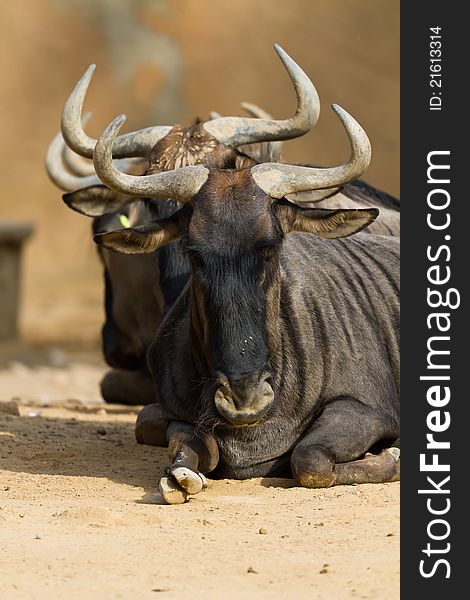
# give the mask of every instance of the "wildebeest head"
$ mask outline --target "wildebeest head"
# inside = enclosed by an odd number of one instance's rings
[[[336,187],[360,176],[370,162],[370,145],[364,130],[347,112],[337,106],[332,106],[346,128],[352,147],[351,159],[343,165],[330,169],[300,167],[276,163],[267,163],[239,169],[208,169],[202,166],[188,166],[168,172],[135,177],[120,172],[112,163],[113,142],[125,117],[117,117],[95,145],[94,163],[97,174],[110,188],[136,196],[165,197],[176,193],[183,207],[165,219],[158,219],[143,225],[97,235],[93,238],[101,247],[129,254],[152,252],[161,246],[179,239],[191,263],[191,320],[198,359],[205,375],[217,381],[213,401],[219,414],[231,425],[245,425],[257,422],[276,404],[271,350],[276,342],[280,287],[280,252],[284,237],[292,232],[303,231],[327,238],[345,237],[363,229],[377,217],[377,209],[351,210],[330,210],[298,207],[283,198],[289,193]]]

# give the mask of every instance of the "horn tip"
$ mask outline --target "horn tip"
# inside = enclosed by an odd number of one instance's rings
[[[117,126],[119,126],[123,124],[127,119],[127,115],[124,113],[122,113],[114,119],[113,123]]]
[[[87,89],[96,68],[96,64],[90,64],[87,68],[77,84],[77,87],[80,88],[80,86],[83,90]]]
[[[82,82],[83,80],[87,81],[91,80],[92,76],[93,75],[96,68],[96,64],[92,63],[87,68],[82,78]]]
[[[294,62],[290,55],[286,52],[280,44],[276,43],[274,45],[274,49],[281,60],[284,64]]]
[[[274,43],[274,45],[273,46],[275,51],[282,60],[287,54],[284,49],[283,49],[279,43]]]
[[[343,115],[348,112],[338,104],[334,103],[330,105],[332,109],[336,114],[341,115]]]
[[[334,102],[331,106],[332,110],[336,113],[342,122],[350,116],[348,112],[343,108],[339,105],[335,103]]]

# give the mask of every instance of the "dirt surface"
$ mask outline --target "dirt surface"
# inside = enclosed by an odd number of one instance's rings
[[[157,483],[167,462],[165,449],[137,445],[134,440],[134,421],[139,408],[102,404],[96,386],[105,368],[97,353],[71,353],[54,347],[28,353],[22,350],[23,362],[8,355],[0,365],[0,402],[16,400],[0,408],[0,597],[7,599],[155,598],[160,594],[165,598],[300,598],[332,600],[350,598],[393,600],[399,598],[399,484],[344,486],[321,490],[297,489],[290,480],[211,481],[209,489],[182,506],[162,506]]]

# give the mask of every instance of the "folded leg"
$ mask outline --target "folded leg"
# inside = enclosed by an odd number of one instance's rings
[[[333,485],[363,483],[375,483],[399,480],[399,448],[392,441],[398,439],[398,425],[394,419],[352,398],[342,397],[329,403],[304,437],[294,448],[291,458],[291,466],[294,478],[300,485],[311,488],[328,487]],[[384,440],[390,440],[392,446],[375,455],[367,453],[373,445]]]

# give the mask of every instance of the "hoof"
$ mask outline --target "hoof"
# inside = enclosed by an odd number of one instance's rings
[[[303,487],[315,489],[318,488],[324,488],[331,487],[335,482],[335,477],[333,473],[318,473],[300,472],[296,474],[295,480]]]
[[[394,462],[394,468],[392,476],[390,477],[390,481],[400,481],[400,448],[394,447],[390,447],[384,451],[392,457]]]
[[[364,468],[364,472],[368,474],[368,478],[363,482],[377,483],[399,481],[400,479],[400,448],[396,447],[390,447],[383,450],[378,454],[366,453],[362,460],[355,461],[357,465],[362,465]]]
[[[207,487],[207,480],[202,473],[192,471],[186,467],[178,467],[170,469],[171,475],[186,492],[193,495],[200,492]]]
[[[159,490],[162,497],[166,503],[171,505],[178,504],[182,504],[188,501],[188,493],[175,482],[172,478],[166,477],[161,477],[159,484]]]
[[[135,435],[137,443],[163,447],[167,447],[167,432],[168,420],[164,418],[164,412],[158,404],[154,403],[148,405],[142,409],[137,418],[135,429]]]
[[[199,472],[199,476],[201,479],[203,483],[203,490],[207,489],[208,485],[208,481],[204,474]]]
[[[388,448],[384,451],[391,455],[395,462],[396,462],[399,460],[400,456],[400,448],[395,447],[392,447]]]

